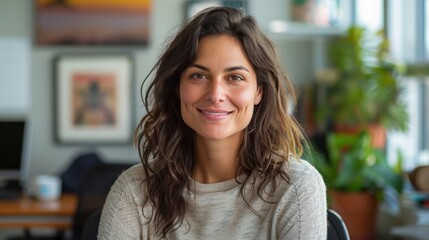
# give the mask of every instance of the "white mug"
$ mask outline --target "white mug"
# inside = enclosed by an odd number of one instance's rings
[[[44,175],[40,175],[35,177],[33,184],[33,195],[40,200],[56,200],[60,197],[61,193],[61,180],[59,177],[55,176]]]

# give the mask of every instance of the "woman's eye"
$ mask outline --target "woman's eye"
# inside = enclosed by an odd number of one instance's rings
[[[238,75],[233,75],[229,76],[229,79],[233,81],[243,81],[244,79],[242,76]]]
[[[191,78],[194,79],[200,80],[201,79],[205,79],[206,77],[204,74],[200,73],[193,73],[192,75],[191,73]]]

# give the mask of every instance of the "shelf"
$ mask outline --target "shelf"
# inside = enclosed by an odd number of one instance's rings
[[[276,39],[299,38],[322,37],[330,37],[339,36],[345,33],[345,28],[337,27],[326,27],[314,25],[306,23],[293,22],[287,21],[278,20],[274,20],[269,23],[268,28],[268,33],[271,38]]]

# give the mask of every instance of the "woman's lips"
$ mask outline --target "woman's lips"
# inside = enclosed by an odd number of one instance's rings
[[[226,118],[233,112],[228,111],[216,110],[206,110],[198,109],[198,110],[204,118],[206,118],[210,120],[221,120]]]

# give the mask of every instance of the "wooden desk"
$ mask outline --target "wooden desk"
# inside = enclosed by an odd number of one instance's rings
[[[66,230],[71,228],[72,224],[72,219],[76,209],[77,199],[76,195],[72,194],[63,194],[59,200],[55,201],[40,201],[32,198],[22,197],[16,200],[0,200],[0,228],[22,228],[26,229],[37,228],[52,228],[60,230]]]

